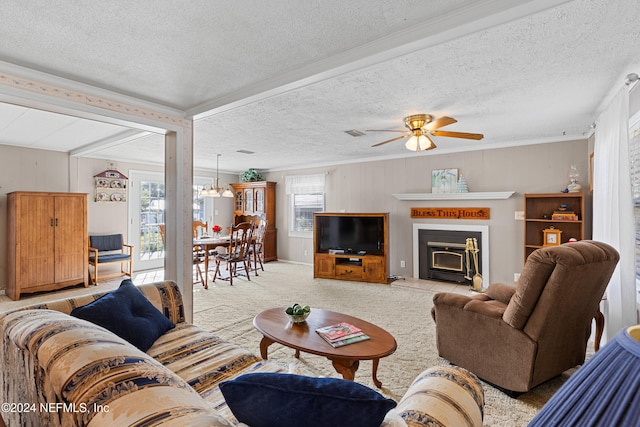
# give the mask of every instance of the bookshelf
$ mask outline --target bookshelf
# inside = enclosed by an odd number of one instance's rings
[[[544,230],[552,229],[561,230],[559,244],[568,242],[571,237],[580,240],[584,239],[584,193],[545,193],[543,194],[524,194],[525,215],[524,236],[524,252],[525,260],[533,251],[544,246]],[[577,216],[577,220],[563,220],[553,219],[552,215],[563,203],[568,211],[573,211]]]

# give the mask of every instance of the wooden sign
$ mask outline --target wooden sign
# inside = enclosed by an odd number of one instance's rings
[[[411,208],[411,218],[440,219],[457,219],[480,220],[486,220],[490,219],[490,208]]]

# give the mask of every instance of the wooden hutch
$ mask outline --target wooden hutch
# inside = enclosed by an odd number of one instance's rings
[[[260,181],[254,182],[244,182],[231,184],[234,191],[234,224],[238,224],[242,222],[250,222],[257,219],[267,220],[267,224],[264,241],[264,253],[265,261],[270,261],[277,260],[277,242],[276,215],[275,205],[276,203],[275,193],[276,182]]]

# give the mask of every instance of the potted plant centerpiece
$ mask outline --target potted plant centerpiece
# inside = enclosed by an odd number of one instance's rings
[[[264,181],[265,179],[256,169],[252,168],[251,168],[246,171],[240,175],[240,178],[241,182],[247,182]]]

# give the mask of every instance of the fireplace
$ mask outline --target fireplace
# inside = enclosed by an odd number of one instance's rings
[[[488,253],[488,226],[450,225],[414,224],[414,234],[413,238],[414,248],[414,277],[431,280],[439,280],[467,285],[472,285],[472,278],[475,271],[473,254],[467,250],[467,238],[478,245],[478,271],[482,276],[485,287],[489,282]]]

